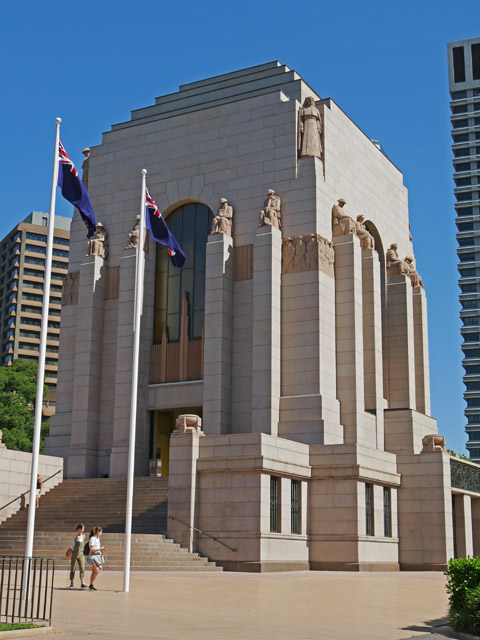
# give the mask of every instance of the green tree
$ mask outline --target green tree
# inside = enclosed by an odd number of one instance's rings
[[[3,443],[10,449],[31,452],[32,448],[37,379],[38,366],[35,362],[18,359],[13,361],[10,367],[0,367],[0,428],[3,432]],[[49,430],[49,419],[42,422],[40,451],[43,452],[44,440]],[[44,384],[44,397],[48,391],[48,387]]]

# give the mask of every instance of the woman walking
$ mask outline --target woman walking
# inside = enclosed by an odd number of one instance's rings
[[[89,588],[91,590],[97,590],[94,584],[99,572],[102,568],[104,561],[103,551],[108,549],[106,546],[101,546],[100,539],[102,532],[102,527],[94,527],[90,533],[89,546],[89,554],[87,560],[92,566],[91,578]]]
[[[76,536],[71,547],[72,554],[71,555],[70,584],[70,589],[74,589],[74,581],[76,566],[78,564],[80,574],[81,586],[82,589],[86,589],[87,585],[84,581],[84,573],[85,567],[84,558],[84,549],[85,545],[84,536],[84,524],[78,524],[76,528]]]

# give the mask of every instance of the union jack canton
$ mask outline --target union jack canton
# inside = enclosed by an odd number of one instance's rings
[[[186,259],[185,254],[169,229],[158,207],[153,199],[150,195],[147,188],[145,196],[146,212],[146,226],[149,230],[152,237],[155,241],[167,247],[172,263],[175,267],[182,268]]]

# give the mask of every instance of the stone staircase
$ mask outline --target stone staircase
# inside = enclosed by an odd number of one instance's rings
[[[57,569],[69,569],[69,563],[64,556],[66,549],[72,544],[76,523],[83,522],[87,534],[94,525],[103,527],[102,544],[107,546],[105,570],[123,570],[126,490],[126,479],[110,479],[73,479],[65,480],[40,498],[40,506],[36,511],[34,549],[34,556],[55,557]],[[167,512],[168,482],[166,478],[135,478],[133,506],[131,553],[131,569],[139,571],[209,571],[222,569],[207,559],[191,553],[165,537]],[[11,516],[0,525],[0,555],[24,555],[25,545],[28,511],[22,510]]]

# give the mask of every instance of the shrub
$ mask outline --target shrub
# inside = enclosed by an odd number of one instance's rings
[[[448,564],[448,568],[445,574],[447,578],[446,590],[449,595],[449,615],[450,621],[455,630],[476,634],[480,634],[480,557],[451,559]]]

